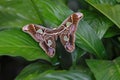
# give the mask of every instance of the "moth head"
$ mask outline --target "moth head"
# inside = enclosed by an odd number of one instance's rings
[[[79,21],[83,18],[83,14],[79,12],[77,12],[73,14],[72,13],[71,17],[73,24],[78,24]]]
[[[83,17],[83,13],[77,12],[73,14],[73,17],[78,19],[82,19]]]

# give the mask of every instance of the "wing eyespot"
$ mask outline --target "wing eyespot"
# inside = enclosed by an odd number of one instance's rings
[[[49,47],[54,43],[50,40],[48,40],[47,43],[47,44]]]
[[[72,23],[71,22],[67,22],[66,25],[66,27],[69,27]]]
[[[44,33],[42,29],[39,29],[35,32],[42,34]]]
[[[66,36],[63,37],[64,41],[69,41],[69,38]]]

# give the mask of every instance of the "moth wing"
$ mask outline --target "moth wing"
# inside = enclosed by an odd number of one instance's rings
[[[55,49],[56,45],[55,40],[55,36],[51,34],[53,33],[47,34],[46,31],[48,30],[50,29],[48,29],[38,25],[30,24],[28,25],[27,25],[23,27],[23,31],[31,35],[34,39],[35,40],[38,42],[39,42],[40,47],[46,52],[48,56],[53,57],[55,54]]]
[[[55,53],[56,44],[54,35],[48,35],[47,33],[44,37],[44,41],[40,42],[39,44],[44,51],[45,51],[48,56],[52,57],[56,54]]]
[[[63,31],[60,35],[60,40],[62,44],[66,50],[66,51],[71,52],[73,52],[75,48],[75,43],[74,45],[75,39],[75,32],[71,30],[73,28],[70,27],[69,28]],[[74,27],[73,25],[70,26]]]
[[[61,25],[62,26],[64,26],[64,30],[60,32],[62,33],[59,34],[60,38],[60,40],[65,49],[69,52],[73,52],[75,48],[75,43],[74,45],[75,39],[75,32],[76,32],[79,21],[83,16],[83,14],[79,12],[77,13],[75,13],[68,17]]]
[[[44,28],[42,26],[31,24],[29,24],[25,26],[22,28],[23,31],[27,33],[33,37],[35,41],[39,42],[43,40],[43,38]]]

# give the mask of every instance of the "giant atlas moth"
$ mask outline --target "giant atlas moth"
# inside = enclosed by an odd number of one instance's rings
[[[56,41],[59,37],[60,39],[60,41],[64,47],[66,51],[71,53],[72,52],[73,52],[75,48],[75,43],[74,45],[75,39],[75,32],[76,32],[79,21],[82,19],[83,15],[82,13],[78,12],[71,14],[68,18],[67,17],[59,27],[54,29],[46,28],[40,25],[32,24],[25,25],[25,26],[21,29],[25,32],[31,35],[34,39],[34,40],[38,42],[41,48],[45,51],[48,56],[53,57],[55,55]]]

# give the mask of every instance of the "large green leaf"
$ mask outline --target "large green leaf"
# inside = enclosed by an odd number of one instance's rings
[[[18,1],[14,0],[11,1],[7,0],[1,0],[0,3],[0,19],[1,17],[0,24],[1,22],[0,27],[22,27],[22,26],[30,23],[34,23],[44,25],[48,25],[53,27],[57,27],[66,17],[72,13],[72,11],[66,7],[62,1],[58,0],[54,1],[50,0],[16,0]],[[17,38],[17,40],[13,38],[20,37],[17,35],[16,37],[16,34],[22,35],[25,33],[21,32],[19,34],[19,29],[18,31],[13,29],[7,33],[6,32],[1,32],[0,35],[2,38],[1,39],[2,41],[0,43],[2,48],[0,50],[0,55],[6,55],[17,56],[21,56],[31,60],[32,59],[44,58],[48,58],[49,57],[45,57],[45,54],[38,45],[37,43],[31,39],[29,39],[31,37],[25,36],[29,34],[26,34],[23,38],[27,40],[23,42],[22,41],[20,42]],[[25,43],[27,43],[28,39],[31,43],[29,45],[27,44],[28,47],[25,48],[24,47]],[[12,39],[10,44],[9,43],[8,45],[7,39],[10,41],[9,39]],[[10,46],[14,46],[14,47],[15,48],[11,47],[9,48],[8,46],[5,50],[6,45],[7,46],[9,45]],[[20,47],[15,47],[16,46],[19,45],[16,43],[20,43],[21,44]],[[37,44],[37,46],[33,47],[35,42],[35,44]],[[24,49],[22,51],[18,51],[22,49],[23,47]],[[33,55],[33,54],[34,52],[38,53]],[[56,3],[60,2],[59,3],[59,4]],[[7,36],[5,37],[2,36]],[[11,45],[12,44],[13,42],[13,45]],[[31,55],[32,53],[32,56],[29,55]],[[5,42],[4,40],[5,38]],[[42,54],[39,54],[40,53]],[[27,57],[28,56],[30,57]]]
[[[95,33],[95,32],[86,21],[81,21],[79,24],[76,35],[77,40],[76,41],[76,45],[89,52],[94,54],[95,55],[97,56],[95,57],[101,58],[105,58],[106,55],[104,47],[101,41],[97,36]]]
[[[98,10],[102,13],[107,17],[120,28],[120,21],[119,23],[120,19],[120,13],[119,15],[120,11],[120,4],[117,3],[116,0],[86,0],[86,1]]]
[[[49,70],[41,74],[42,73],[37,73],[40,72],[41,69],[40,68],[34,71],[37,71],[33,73],[33,71],[32,73],[27,75],[26,77],[26,75],[24,76],[25,75],[19,76],[15,79],[18,80],[92,80],[91,77],[83,72],[78,71],[80,70],[75,70],[67,71],[63,70],[59,71],[61,70],[56,71],[52,70]],[[33,65],[32,67],[34,67]],[[33,70],[29,70],[31,71]]]
[[[31,1],[32,0],[0,0],[0,27],[21,27],[27,24],[33,23],[40,24],[41,22],[41,20],[39,14],[35,8],[35,7]]]
[[[118,57],[118,58],[112,61],[104,60],[87,60],[87,63],[90,68],[94,74],[94,75],[96,78],[96,80],[120,80],[120,57]]]
[[[111,27],[110,27],[106,33],[105,32],[104,38],[108,38],[113,37],[119,35],[120,35],[120,29],[117,27],[113,27],[115,26]]]
[[[41,78],[42,79],[47,80],[45,79],[56,80],[92,80],[90,76],[87,75],[82,72],[81,72],[78,70],[73,70],[69,71],[47,71],[36,78],[37,79],[39,80]],[[39,77],[40,77],[40,78],[39,78]]]
[[[119,3],[120,1],[120,0],[115,0]]]
[[[32,79],[39,76],[37,75],[39,75],[45,71],[49,70],[53,68],[51,65],[38,62],[34,63],[33,63],[25,67],[20,73],[17,77],[16,80],[34,80]]]
[[[22,27],[22,26],[30,23],[34,23],[38,24],[43,23],[40,25],[48,25],[54,27],[60,26],[58,25],[61,24],[61,23],[66,17],[72,13],[72,11],[67,7],[65,5],[63,2],[64,1],[58,0],[54,0],[56,1],[50,0],[11,0],[13,1],[9,0],[1,0],[0,3],[0,19],[1,17],[0,23],[0,27]],[[5,33],[1,32],[3,33],[0,33],[1,37],[4,36],[1,34],[5,34],[7,37],[7,33],[3,32]],[[0,43],[0,44],[4,44],[5,47],[6,43],[5,41],[5,43],[1,42]],[[16,34],[12,33],[13,36],[14,35],[18,34],[16,30]],[[25,36],[24,37],[29,40],[29,38]],[[1,53],[4,52],[2,49]],[[22,35],[23,33],[21,32],[20,34]],[[4,37],[4,39],[8,39],[6,38]],[[10,53],[10,49],[9,47],[9,51]],[[8,51],[7,49],[6,53]],[[57,25],[55,26],[52,25]],[[11,51],[12,53],[12,48]],[[10,31],[12,32],[12,30]],[[13,42],[15,42],[14,40]],[[35,43],[34,41],[33,43]],[[57,4],[58,3],[60,4]],[[17,44],[17,41],[16,42]],[[27,53],[27,50],[26,51]]]
[[[75,66],[77,67],[75,70],[75,68],[71,70],[67,71],[63,70],[53,70],[57,67],[52,66],[48,64],[45,64],[38,62],[31,64],[24,68],[16,78],[15,80],[49,80],[47,79],[54,80],[94,80],[90,78],[93,78],[91,74],[90,70],[87,69],[89,68],[82,68],[79,66]]]
[[[15,56],[20,56],[25,58],[29,60],[31,60],[40,59],[38,58],[49,60],[49,59],[45,52],[40,48],[38,43],[33,40],[29,35],[21,31],[23,30],[20,29],[8,29],[0,31],[0,55],[4,55]]]
[[[24,4],[25,2],[20,0],[16,1],[7,1],[9,2],[2,1],[0,2],[2,7],[1,10],[1,12],[2,10],[4,14],[5,13],[4,10],[10,12],[11,10],[11,8],[16,10],[15,12],[11,12],[11,14],[17,12],[24,15],[24,13],[26,17],[27,16],[31,18],[33,16],[29,15],[31,14],[27,15],[29,13],[24,12],[27,11],[26,9],[29,9],[24,5],[33,6],[32,9],[34,10],[36,10],[32,12],[35,12],[36,11],[36,13],[38,17],[36,17],[36,19],[39,18],[40,16],[40,18],[44,23],[45,21],[45,25],[57,25],[61,23],[68,15],[72,13],[72,11],[65,6],[61,1],[57,0],[58,1],[46,0],[38,0],[28,1],[28,3]],[[98,57],[100,58],[104,58],[105,54],[105,51],[103,45],[100,40],[96,35],[94,31],[90,28],[90,26],[86,23],[81,22],[79,28],[78,26],[77,38],[76,43],[77,41],[77,45],[89,52],[94,54]],[[16,23],[18,25],[22,25],[25,23],[18,24],[16,19],[16,18],[15,16],[15,20],[13,23],[13,20],[8,20],[8,23],[9,21],[11,25],[12,24]],[[6,54],[9,49],[9,53],[10,51],[12,54],[12,50],[13,50],[12,48],[8,48],[8,49],[6,52],[4,48],[2,48],[1,53],[2,53],[3,53],[4,51]],[[3,45],[3,47],[7,45],[7,44],[5,45],[6,42],[0,42],[1,46]],[[3,36],[3,34],[6,35],[7,36],[7,33],[5,32],[3,33],[3,31],[0,35]],[[17,31],[16,34],[11,31],[13,36],[17,34]],[[24,38],[30,41],[32,40],[29,40],[25,35],[24,37]],[[21,5],[17,5],[18,2],[22,4]],[[23,6],[24,7],[25,7],[25,10],[26,11],[22,11],[20,10],[24,10]],[[10,37],[4,37],[4,39],[6,39]],[[17,41],[11,40],[14,42],[18,43]],[[14,52],[20,52],[17,50],[15,51],[13,51]],[[61,2],[59,3],[61,4],[56,4],[58,3],[57,1]],[[9,24],[6,22],[5,22],[7,26]],[[21,32],[20,34],[22,35],[23,33]],[[10,11],[9,9],[8,7],[10,7]],[[29,19],[31,20],[33,21],[33,19]],[[36,20],[38,21],[40,19]],[[23,22],[25,21],[23,20],[22,20]],[[40,11],[40,15],[39,13]],[[12,19],[12,17],[10,18]],[[35,22],[31,22],[33,23]],[[34,41],[33,43],[35,43]],[[28,51],[30,51],[29,49]],[[4,54],[2,54],[0,54],[2,55]],[[26,51],[27,53],[27,50]]]
[[[64,19],[68,17],[71,13],[74,13],[60,0],[33,0],[33,3],[37,4],[36,5],[36,7],[38,10],[43,22],[44,22],[44,26],[45,25],[48,27],[56,27],[60,25],[63,21]]]
[[[38,9],[39,7],[39,12],[40,12],[45,21],[44,22],[49,25],[51,26],[52,25],[57,25],[58,26],[68,15],[72,13],[72,11],[67,8],[64,4],[62,4],[63,3],[57,0],[58,1],[44,0],[39,1],[35,0],[35,2],[39,3],[40,4],[42,5],[37,5]],[[85,39],[87,42],[88,43],[89,41],[89,44],[86,45],[86,43],[85,41],[81,42],[83,43],[82,48],[84,45],[84,49],[85,49],[90,52],[95,54],[96,55],[97,53],[97,57],[99,57],[103,58],[104,55],[105,57],[105,51],[103,46],[101,42],[98,38],[96,39],[96,38],[97,36],[95,34],[95,33],[88,35],[92,37],[92,40],[87,37],[86,37],[83,36],[86,36],[87,35],[82,36],[84,37],[84,41]],[[79,43],[81,43],[80,40],[78,40],[78,45],[82,45],[80,44]],[[84,29],[88,27],[88,26],[82,28],[84,28]],[[81,33],[77,33],[80,34],[77,36],[81,35]],[[60,4],[56,4],[59,2]],[[94,37],[91,36],[95,35]],[[44,8],[44,9],[41,8],[45,7]],[[81,31],[83,30],[81,29],[80,29]],[[98,47],[96,47],[97,44]],[[55,23],[50,23],[53,22]],[[83,24],[82,26],[84,26]],[[80,32],[79,30],[78,32]],[[87,30],[86,32],[88,32]],[[96,41],[94,40],[98,40]],[[96,45],[94,45],[95,43]],[[55,26],[52,26],[53,27]],[[91,43],[92,42],[94,43]]]
[[[51,27],[55,27],[59,26],[64,19],[73,12],[67,7],[66,7],[62,1],[58,0],[52,1],[54,0],[1,0],[0,3],[0,26],[5,27],[14,27],[18,26],[16,27],[21,27],[27,24],[33,23],[35,24],[39,24]]]
[[[98,14],[94,12],[86,10],[82,10],[82,11],[84,15],[84,20],[88,22],[89,25],[93,28],[100,39],[101,39],[109,28],[109,27],[113,25],[113,24],[109,19],[104,16],[100,14]]]

